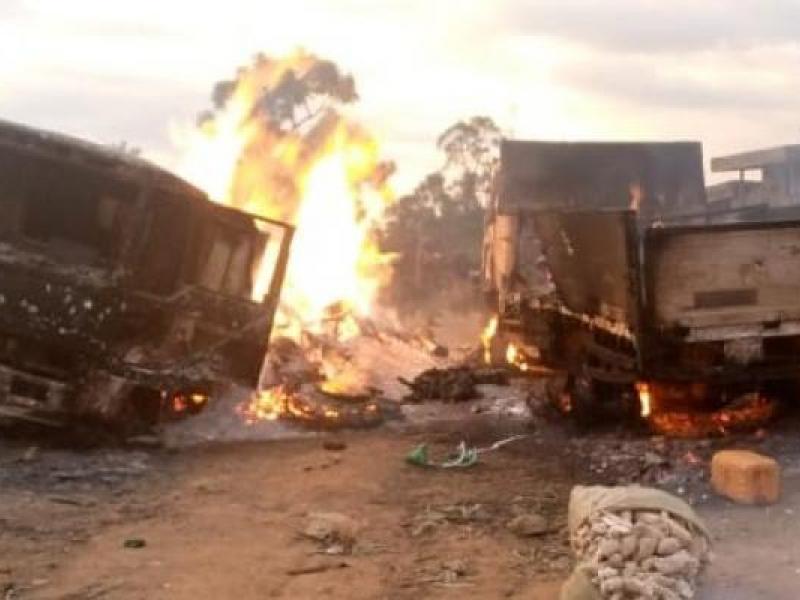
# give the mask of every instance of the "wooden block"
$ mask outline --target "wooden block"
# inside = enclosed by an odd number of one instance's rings
[[[780,495],[780,469],[778,464],[774,459],[750,451],[740,450],[725,450],[716,453],[712,458],[711,467],[711,480],[714,490],[719,494],[737,502],[745,504],[767,504],[777,502]]]

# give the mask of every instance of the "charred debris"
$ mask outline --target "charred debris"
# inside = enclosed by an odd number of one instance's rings
[[[481,397],[478,385],[509,385],[509,373],[507,369],[464,365],[446,368],[432,368],[421,373],[411,381],[400,377],[400,381],[409,388],[409,392],[404,399],[408,402],[421,402],[432,399],[436,399],[453,402],[472,400]]]
[[[499,320],[488,341],[488,366],[480,358],[422,369],[415,378],[400,378],[410,403],[431,399],[461,401],[479,397],[478,385],[507,383],[509,371],[548,374],[547,393],[560,408],[581,417],[607,404],[641,416],[660,432],[724,429],[772,417],[774,393],[797,382],[800,340],[800,212],[791,195],[800,166],[794,146],[715,160],[714,170],[763,168],[764,183],[705,187],[699,143],[548,143],[504,141],[483,243],[483,287]],[[191,184],[131,154],[7,122],[0,122],[0,201],[5,215],[0,227],[0,416],[51,424],[86,418],[132,429],[200,411],[214,391],[230,383],[265,390],[248,409],[320,423],[380,422],[384,409],[375,390],[336,389],[306,359],[307,350],[281,340],[265,365],[278,371],[265,388],[264,358],[285,272],[293,230],[290,226],[215,204]],[[449,352],[431,336],[391,330],[366,321],[357,324],[360,335],[395,338],[441,360]],[[311,347],[350,359],[335,337],[308,335]],[[789,182],[779,195],[772,182]]]

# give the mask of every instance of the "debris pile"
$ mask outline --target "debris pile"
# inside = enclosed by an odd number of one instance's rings
[[[707,533],[690,507],[678,499],[658,490],[632,486],[628,488],[575,488],[570,503],[571,543],[579,565],[571,581],[578,577],[588,579],[600,595],[588,596],[615,600],[638,599],[688,600],[695,597],[698,577],[710,560],[710,546]],[[576,517],[576,512],[587,516],[581,520]],[[581,597],[574,593],[568,600]]]
[[[415,372],[431,367],[442,354],[442,347],[426,337],[414,335],[401,336],[392,329],[378,327],[373,321],[348,314],[345,329],[341,318],[326,324],[321,332],[302,331],[298,341],[285,337],[275,339],[267,356],[260,380],[260,390],[237,408],[248,424],[279,419],[292,421],[313,429],[361,428],[380,424],[386,415],[383,407],[393,411],[385,399],[396,394],[386,383],[399,387],[395,378],[413,368]]]
[[[446,368],[432,368],[421,373],[411,381],[401,378],[397,379],[412,391],[403,399],[407,402],[421,402],[433,399],[454,402],[460,402],[480,398],[480,393],[475,386],[484,384],[501,385],[508,385],[508,372],[502,369],[492,368],[474,368],[466,366],[457,366]]]
[[[706,501],[710,496],[708,481],[708,468],[712,455],[717,448],[729,442],[723,439],[715,440],[676,439],[658,436],[648,438],[633,437],[616,430],[586,438],[572,438],[569,442],[570,449],[578,458],[579,462],[586,470],[586,480],[594,483],[608,485],[624,485],[635,484],[655,486],[681,496],[691,505]]]
[[[368,428],[382,424],[385,414],[381,404],[370,394],[338,394],[326,391],[319,386],[312,384],[306,384],[292,389],[281,386],[260,394],[251,400],[245,407],[251,414],[244,414],[245,418],[259,418],[259,408],[261,404],[267,405],[264,414],[271,410],[274,415],[313,429],[330,430],[349,428]]]

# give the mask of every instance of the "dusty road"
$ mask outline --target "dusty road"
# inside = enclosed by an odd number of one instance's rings
[[[319,439],[225,446],[181,453],[97,451],[77,457],[53,450],[25,457],[23,448],[4,449],[6,477],[0,496],[3,530],[0,538],[1,574],[7,597],[40,599],[85,598],[146,599],[375,598],[502,597],[553,598],[555,584],[567,570],[566,547],[562,534],[564,500],[571,484],[569,469],[548,453],[544,460],[530,460],[532,446],[523,444],[487,455],[480,466],[461,472],[429,471],[404,465],[402,457],[419,439],[407,436],[387,436],[383,433],[349,435],[343,451],[326,450]],[[299,535],[308,525],[308,513],[338,512],[360,523],[351,554],[326,556],[318,553],[325,545]],[[504,527],[514,514],[532,509],[546,516],[551,532],[535,538],[521,539]],[[143,539],[144,548],[125,548],[125,541]]]
[[[429,441],[433,452],[442,453],[465,435],[480,445],[502,436],[494,428],[486,431],[416,434],[379,431],[280,441],[213,445],[177,450],[96,449],[86,452],[52,449],[31,450],[30,442],[5,442],[0,448],[0,588],[8,599],[188,599],[339,598],[344,599],[499,598],[553,599],[570,566],[565,530],[566,500],[572,484],[604,478],[587,470],[587,461],[559,436],[537,434],[481,457],[480,465],[459,471],[424,470],[403,463],[405,453],[421,440]],[[779,505],[768,508],[737,507],[711,497],[699,507],[717,538],[717,557],[700,600],[794,599],[800,586],[800,523],[800,454],[792,450],[782,454],[788,491]],[[303,535],[320,511],[345,519],[348,541],[311,539]],[[519,514],[544,517],[544,533],[525,538],[509,530],[506,524]],[[344,449],[325,449],[324,441],[343,441]]]

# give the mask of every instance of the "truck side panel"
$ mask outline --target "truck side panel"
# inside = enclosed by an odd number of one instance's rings
[[[800,222],[776,224],[747,224],[709,229],[683,228],[652,230],[647,237],[645,254],[648,282],[648,300],[652,327],[657,330],[684,330],[688,340],[723,340],[735,337],[770,336],[784,335],[800,329]]]

